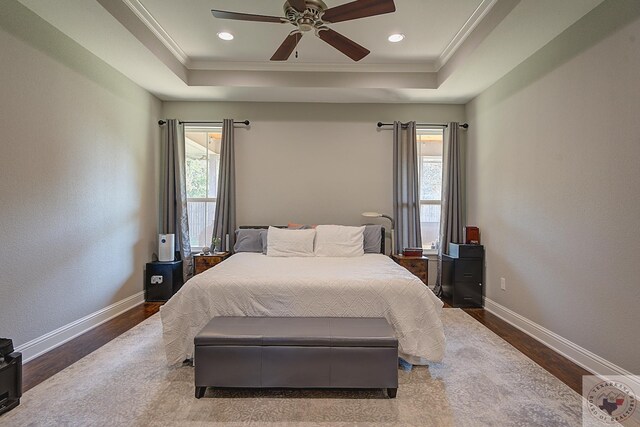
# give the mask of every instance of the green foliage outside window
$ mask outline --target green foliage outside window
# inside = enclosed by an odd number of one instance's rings
[[[188,198],[203,198],[207,197],[207,179],[206,160],[187,158],[186,161],[186,189]]]

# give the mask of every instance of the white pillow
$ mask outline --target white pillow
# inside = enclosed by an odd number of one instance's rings
[[[314,251],[316,256],[323,257],[355,257],[364,255],[364,249],[363,247],[365,226],[358,227],[334,225],[318,225],[315,230],[316,232],[315,247]]]
[[[316,233],[316,229],[301,230],[281,229],[274,227],[269,227],[267,239],[267,256],[278,257],[307,257],[314,256],[314,238]]]

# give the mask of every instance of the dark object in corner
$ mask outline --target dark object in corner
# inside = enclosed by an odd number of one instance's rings
[[[10,410],[19,405],[22,394],[22,354],[18,352],[14,352],[12,340],[3,338],[0,341],[0,415]]]

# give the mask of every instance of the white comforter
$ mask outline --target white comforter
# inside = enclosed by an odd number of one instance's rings
[[[163,327],[163,336],[167,358],[170,365],[192,357],[195,335],[215,316],[288,316],[311,317],[385,317],[393,327],[399,340],[399,350],[402,357],[414,364],[424,364],[428,361],[440,361],[444,353],[445,339],[440,316],[443,303],[416,277],[384,255],[374,254],[351,258],[298,257],[292,258],[277,258],[255,253],[238,253],[216,266],[190,279],[160,310]]]

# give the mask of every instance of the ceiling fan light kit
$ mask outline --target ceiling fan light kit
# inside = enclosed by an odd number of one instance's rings
[[[289,23],[296,27],[287,37],[273,55],[270,61],[286,61],[294,51],[304,33],[315,30],[315,35],[356,62],[369,55],[370,51],[352,40],[329,28],[326,24],[341,22],[395,12],[396,8],[393,0],[358,0],[338,6],[330,8],[321,0],[286,0],[283,6],[285,17],[268,16],[217,10],[211,10],[214,17],[221,19],[227,19],[257,22],[280,23]]]

